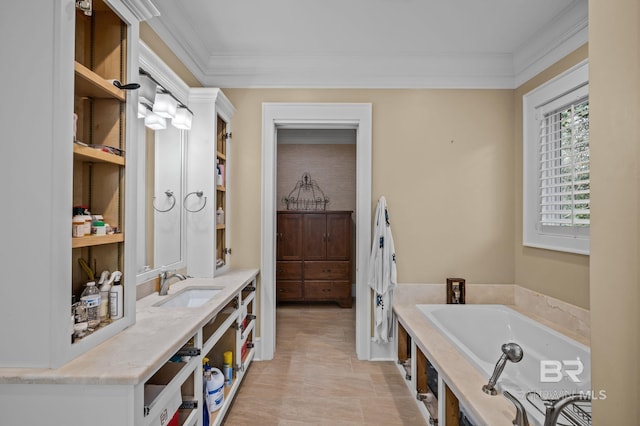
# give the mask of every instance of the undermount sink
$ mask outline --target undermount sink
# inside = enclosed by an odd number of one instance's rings
[[[167,299],[152,305],[156,307],[197,307],[201,306],[216,296],[223,289],[219,287],[188,287],[172,295],[167,296]]]

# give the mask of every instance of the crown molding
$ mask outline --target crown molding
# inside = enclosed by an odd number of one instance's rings
[[[148,21],[152,28],[204,86],[234,88],[453,88],[514,89],[576,49],[588,42],[588,5],[586,0],[574,0],[558,17],[542,28],[513,53],[478,53],[395,55],[391,54],[365,55],[209,55],[204,46],[190,26],[175,9],[179,6],[170,2],[161,12],[161,16]],[[171,17],[171,29],[162,21],[162,15]]]
[[[202,80],[203,84],[220,87],[270,88],[275,87],[338,88],[509,88],[513,86],[513,63],[511,54],[433,54],[431,55],[374,55],[360,56],[336,55],[262,56],[236,55],[214,56],[209,59],[206,76]]]
[[[152,0],[121,0],[123,4],[127,6],[137,19],[141,21],[145,21],[160,15],[159,11],[151,1]]]
[[[519,86],[578,48],[588,42],[588,3],[581,0],[576,0],[552,21],[537,31],[529,41],[519,47],[514,54],[515,87]]]

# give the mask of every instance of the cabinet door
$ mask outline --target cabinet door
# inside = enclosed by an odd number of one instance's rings
[[[302,260],[302,246],[303,224],[301,214],[278,214],[277,219],[277,260]]]
[[[326,260],[349,260],[351,253],[351,215],[348,213],[344,214],[328,214],[326,220]]]
[[[326,257],[326,215],[322,213],[318,214],[304,214],[304,239],[303,243],[304,247],[304,260],[324,260]]]

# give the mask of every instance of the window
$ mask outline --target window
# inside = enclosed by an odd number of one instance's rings
[[[523,138],[524,142],[523,157],[523,245],[584,254],[589,254],[590,196],[589,116],[588,79],[588,65],[586,61],[527,94],[523,97]]]

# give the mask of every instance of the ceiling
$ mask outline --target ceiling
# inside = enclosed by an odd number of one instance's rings
[[[588,0],[246,0],[232,1],[210,0],[152,0],[161,15],[150,19],[149,24],[203,85],[219,87],[327,87],[346,88],[376,87],[511,88],[516,87],[587,41],[588,33]]]

